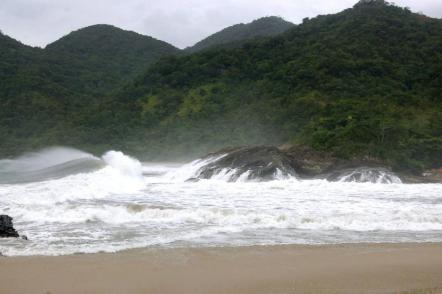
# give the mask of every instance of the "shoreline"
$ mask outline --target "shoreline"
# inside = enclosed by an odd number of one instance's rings
[[[378,247],[376,246],[384,247],[393,246],[391,247],[416,246],[421,246],[440,245],[442,248],[442,241],[430,241],[416,242],[412,241],[398,242],[388,242],[382,241],[380,242],[331,243],[311,243],[313,244],[296,243],[292,244],[288,243],[275,244],[243,245],[236,245],[232,246],[222,245],[205,246],[193,245],[178,245],[174,246],[154,245],[124,249],[113,251],[83,252],[78,252],[63,254],[56,254],[52,255],[48,254],[20,255],[5,255],[0,250],[0,258],[56,258],[82,256],[103,255],[124,255],[138,253],[159,252],[163,252],[181,250],[186,250],[190,251],[199,250],[217,250],[254,249],[288,248],[299,249],[311,249],[351,247]]]
[[[150,247],[139,249],[131,249],[113,253],[95,253],[54,256],[16,256],[0,257],[0,293],[175,293],[321,293],[442,293],[442,243],[361,243],[357,244],[313,245],[285,245],[233,247],[179,248]]]

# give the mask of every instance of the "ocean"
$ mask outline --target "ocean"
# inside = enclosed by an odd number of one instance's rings
[[[15,239],[0,239],[0,253],[10,256],[31,255],[61,255],[79,253],[112,252],[128,249],[146,247],[195,247],[297,244],[380,243],[389,242],[442,242],[442,184],[403,184],[398,178],[386,184],[375,180],[372,184],[340,181],[334,182],[320,179],[302,180],[295,177],[281,177],[273,181],[263,182],[251,181],[244,177],[235,182],[228,182],[228,169],[209,180],[188,181],[205,162],[201,160],[185,163],[156,163],[142,162],[117,151],[110,151],[99,157],[71,148],[53,147],[13,159],[0,160],[0,214],[7,214],[14,218],[14,225],[19,233],[27,236],[29,240]]]

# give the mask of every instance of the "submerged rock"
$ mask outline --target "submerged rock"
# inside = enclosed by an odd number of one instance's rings
[[[289,157],[276,147],[259,146],[257,147],[246,147],[225,149],[218,152],[210,154],[204,158],[207,163],[200,168],[192,179],[205,179],[218,178],[233,182],[241,179],[246,180],[268,181],[277,179],[293,177],[296,176],[296,172],[292,165],[292,161]]]
[[[7,215],[0,215],[0,237],[2,238],[6,238],[13,237],[18,238],[19,236],[18,232],[13,228],[12,217],[11,217]]]
[[[395,174],[389,170],[385,168],[381,167],[358,167],[360,168],[340,170],[332,172],[327,176],[327,180],[332,181],[347,182],[370,183],[380,183],[385,184],[402,183],[401,179]]]

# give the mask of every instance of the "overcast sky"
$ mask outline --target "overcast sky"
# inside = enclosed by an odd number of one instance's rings
[[[295,23],[300,23],[304,17],[313,17],[319,14],[336,13],[355,4],[358,0],[0,0],[0,30],[12,37],[26,44],[43,47],[47,44],[74,30],[93,24],[111,24],[124,29],[131,30],[163,40],[181,48],[192,45],[203,38],[228,26],[243,22],[249,22],[259,17],[275,15]],[[442,0],[395,0],[397,5],[410,7],[414,11],[438,18],[442,18]]]

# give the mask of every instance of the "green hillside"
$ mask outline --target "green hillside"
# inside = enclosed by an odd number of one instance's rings
[[[248,40],[258,37],[270,37],[278,35],[295,26],[291,23],[279,17],[271,16],[273,17],[264,17],[247,24],[243,24],[243,23],[231,26],[220,31],[202,40],[191,47],[186,48],[186,51],[193,53],[209,48],[219,47],[224,46],[228,47],[237,46]]]
[[[101,95],[132,79],[139,74],[147,67],[164,56],[178,54],[180,50],[165,42],[133,32],[120,29],[110,25],[94,25],[75,31],[47,46],[44,51],[48,60],[56,62],[63,66],[66,70],[64,83],[77,91]]]
[[[116,97],[109,99],[101,109],[100,121],[108,121],[109,129],[100,129],[100,135],[106,140],[118,142],[124,137],[123,148],[149,150],[154,153],[169,152],[183,153],[201,152],[228,145],[268,143],[274,144],[283,143],[307,144],[317,149],[330,151],[341,157],[375,157],[385,159],[399,169],[418,170],[442,165],[442,36],[442,22],[381,1],[362,1],[350,9],[334,15],[321,16],[308,20],[283,35],[267,40],[249,42],[240,48],[212,50],[188,56],[168,59],[156,64],[134,82],[122,89]]]
[[[3,34],[0,34],[0,137],[0,154],[15,154],[24,150],[51,144],[69,144],[78,126],[77,119],[91,115],[95,104],[106,94],[113,91],[142,72],[148,66],[162,57],[179,53],[178,49],[164,42],[145,36],[106,25],[98,25],[85,28],[71,33],[43,49],[26,46]]]
[[[41,134],[46,133],[50,128],[51,122],[58,121],[64,117],[61,112],[60,101],[57,96],[63,97],[68,94],[64,88],[48,77],[48,69],[50,65],[43,61],[42,50],[38,48],[33,48],[22,44],[0,33],[0,150],[2,154],[12,153],[16,150],[20,150],[23,145],[30,144],[29,139],[35,134]],[[58,70],[55,66],[53,70]]]
[[[168,56],[174,49],[155,40],[107,26],[97,26],[75,32],[42,50],[28,47],[2,35],[0,73],[4,77],[0,85],[0,150],[2,154],[13,154],[21,151],[54,144],[70,145],[97,151],[117,148],[151,158],[171,158],[182,155],[195,156],[224,146],[262,144],[306,144],[318,150],[328,151],[339,157],[380,158],[393,165],[396,169],[414,171],[442,166],[442,21],[424,16],[379,0],[365,0],[340,13],[305,19],[303,23],[275,37],[256,38],[236,47],[214,48],[197,53],[164,58],[141,71],[150,59],[142,54],[148,46],[141,41],[135,47],[133,38],[156,43]],[[142,71],[141,75],[121,86],[122,82]]]

